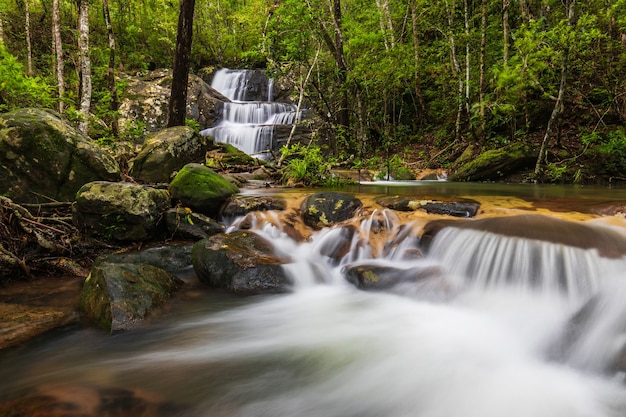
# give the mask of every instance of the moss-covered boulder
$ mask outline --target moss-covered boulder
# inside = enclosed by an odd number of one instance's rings
[[[252,166],[258,166],[261,162],[257,159],[249,155],[230,144],[222,143],[215,143],[215,148],[206,153],[206,165],[211,168],[218,169],[223,169],[227,168],[237,170],[237,168],[246,169]]]
[[[256,211],[262,211],[275,210],[282,211],[286,209],[286,201],[280,197],[272,196],[235,196],[228,200],[221,213],[225,218],[234,219],[238,217],[244,216],[248,213]]]
[[[76,195],[76,202],[73,208],[73,219],[75,224],[86,233],[117,241],[138,241],[145,240],[155,237],[159,231],[160,222],[165,211],[170,208],[170,196],[166,190],[124,182],[111,183],[111,182],[98,181],[85,184]]]
[[[289,261],[277,255],[271,243],[256,233],[247,231],[237,231],[227,234],[218,234],[195,243],[192,250],[192,260],[195,271],[200,281],[212,287],[226,289],[232,292],[247,294],[274,293],[287,291],[292,283],[281,266]]]
[[[154,134],[145,141],[140,152],[131,162],[130,175],[136,179],[148,183],[160,183],[169,182],[173,174],[188,163],[203,161],[210,142],[208,137],[199,135],[192,128],[185,126],[177,126],[160,131]]]
[[[225,231],[224,225],[215,221],[209,217],[202,214],[193,212],[188,208],[177,207],[167,211],[165,216],[167,236],[173,238],[187,240],[199,240]]]
[[[429,214],[434,214],[447,215],[455,217],[474,217],[477,213],[480,207],[480,203],[476,201],[468,199],[460,199],[447,201],[433,200],[426,197],[421,199],[401,196],[386,196],[378,199],[377,203],[386,208],[401,211],[415,211],[419,210],[427,212]]]
[[[301,209],[304,223],[309,226],[317,229],[335,224],[349,219],[353,217],[362,205],[361,201],[356,197],[349,194],[337,192],[321,192],[310,195],[303,201]]]
[[[79,302],[79,309],[88,317],[100,326],[110,331],[126,330],[137,326],[156,308],[164,303],[183,285],[183,281],[162,269],[146,264],[114,263],[102,263],[94,267],[84,283]]]
[[[196,211],[206,215],[216,217],[221,207],[230,196],[239,192],[239,188],[220,175],[204,165],[192,163],[184,166],[178,173],[169,185],[169,189],[172,199],[177,202]]]
[[[449,181],[495,181],[500,180],[512,174],[534,167],[538,156],[538,150],[531,146],[520,142],[516,142],[502,148],[486,151],[460,165],[448,178]]]
[[[115,160],[91,140],[63,121],[57,114],[41,109],[26,108],[0,115],[0,193],[10,196],[14,202],[23,203],[47,202],[51,199],[62,201],[73,201],[79,188],[86,183],[99,180],[116,181],[120,179],[120,170]]]
[[[147,264],[164,270],[171,273],[176,273],[192,266],[191,257],[192,244],[177,244],[173,245],[158,246],[135,251],[111,254],[98,258],[94,263],[94,267],[106,263],[120,264],[124,263],[135,264]]]

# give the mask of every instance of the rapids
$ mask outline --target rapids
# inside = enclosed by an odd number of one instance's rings
[[[242,298],[210,292],[190,301],[160,322],[140,330],[110,336],[91,331],[66,333],[46,342],[0,356],[1,400],[51,386],[80,394],[76,387],[140,389],[177,406],[160,410],[162,416],[319,417],[621,417],[626,416],[626,388],[622,373],[611,368],[626,340],[625,257],[602,258],[595,248],[579,248],[548,241],[499,235],[484,231],[447,228],[435,236],[425,257],[414,257],[421,238],[390,212],[382,211],[362,220],[345,257],[338,259],[328,256],[342,236],[341,228],[324,229],[302,244],[290,239],[272,214],[259,215],[253,230],[271,239],[277,250],[294,260],[286,267],[295,284],[290,294]],[[407,282],[385,292],[358,290],[343,277],[347,267],[370,263],[403,270],[435,267],[438,273],[421,281]]]

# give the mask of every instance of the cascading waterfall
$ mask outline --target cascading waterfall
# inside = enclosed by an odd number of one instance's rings
[[[231,144],[246,153],[261,159],[271,159],[271,151],[277,150],[278,144],[275,135],[276,127],[282,125],[291,125],[300,121],[301,116],[297,111],[297,107],[291,104],[273,102],[273,81],[263,76],[261,82],[253,82],[254,77],[259,77],[259,71],[222,69],[217,71],[212,82],[212,87],[230,99],[231,103],[225,101],[221,120],[216,126],[203,130],[201,134],[214,136],[216,142]]]
[[[44,360],[27,377],[36,381],[47,375],[46,382],[141,387],[185,406],[169,416],[303,417],[623,417],[626,413],[626,389],[618,371],[609,371],[624,341],[626,318],[621,295],[625,293],[623,257],[602,258],[594,249],[560,248],[558,244],[509,237],[476,230],[443,229],[434,238],[426,255],[420,256],[419,228],[401,224],[392,212],[382,211],[363,219],[360,224],[325,229],[299,244],[284,232],[275,212],[260,213],[245,226],[271,240],[278,252],[292,258],[286,268],[294,282],[293,293],[240,300],[220,312],[205,301],[165,325],[133,335],[120,336],[121,353],[115,353],[109,342],[93,341],[89,356],[79,352],[86,343],[70,338],[55,351],[47,347]],[[398,277],[407,271],[437,271],[403,280],[400,285],[380,291],[359,291],[345,279],[348,269],[366,265],[396,269]],[[549,259],[554,265],[543,264],[542,259]],[[433,291],[447,295],[433,297]]]

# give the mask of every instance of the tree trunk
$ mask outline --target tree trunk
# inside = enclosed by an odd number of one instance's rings
[[[108,85],[110,93],[110,109],[113,114],[112,116],[111,127],[113,136],[116,137],[119,135],[119,129],[117,111],[119,106],[116,86],[115,77],[115,54],[116,50],[114,34],[110,19],[108,0],[102,0],[103,13],[108,34],[109,52],[108,79]]]
[[[465,35],[466,37],[465,42],[466,46],[465,48],[466,52],[465,57],[465,108],[466,114],[469,114],[470,96],[470,78],[471,74],[470,45],[469,13],[468,6],[468,0],[464,0],[464,21]]]
[[[519,0],[520,11],[521,17],[522,15],[522,20],[525,24],[529,22],[531,18],[530,9],[527,1],[525,0]]]
[[[88,13],[89,4],[89,0],[80,0],[79,7],[79,54],[81,87],[80,108],[81,121],[79,123],[79,130],[85,134],[89,133],[88,132],[92,88],[91,83],[91,70],[89,50],[89,11]]]
[[[481,33],[480,52],[479,75],[479,97],[480,119],[480,140],[481,144],[486,140],[486,125],[485,102],[485,74],[486,48],[487,26],[487,0],[481,0]]]
[[[0,44],[3,44],[4,42],[4,35],[3,20],[3,16],[1,10],[0,12]]]
[[[33,76],[32,53],[31,37],[30,26],[30,0],[25,0],[24,4],[25,10],[25,34],[27,50],[27,76]]]
[[[420,47],[418,31],[418,27],[417,4],[416,0],[413,0],[411,9],[414,55],[414,84],[415,92],[420,109],[421,114],[419,115],[419,119],[423,120],[426,112],[426,107],[420,85],[421,79],[419,68],[420,68]]]
[[[64,114],[64,104],[63,100],[65,95],[64,69],[64,64],[60,24],[59,0],[53,0],[52,27],[54,48],[56,59],[56,67],[58,91],[58,110],[60,114]]]
[[[458,80],[458,90],[457,101],[458,99],[457,114],[455,124],[455,140],[460,139],[462,114],[464,106],[464,82],[462,73],[456,50],[456,43],[454,35],[454,11],[452,6],[451,8],[448,0],[445,0],[445,4],[449,28],[448,31],[449,46],[452,65],[454,73]]]
[[[179,126],[185,125],[187,93],[189,69],[190,69],[190,59],[193,31],[193,18],[195,6],[195,0],[180,0],[180,9],[178,23],[177,41],[174,62],[174,69],[168,111],[168,127]]]
[[[341,0],[333,0],[333,20],[335,31],[335,57],[338,68],[338,76],[340,101],[337,122],[339,126],[347,129],[349,125],[348,98],[348,93],[346,85],[347,79],[347,65],[345,60],[343,42],[342,27]]]
[[[542,168],[543,163],[545,162],[548,143],[558,119],[563,111],[564,105],[563,105],[566,87],[567,87],[567,78],[569,62],[569,45],[564,46],[561,68],[559,91],[551,116],[548,122],[534,170],[534,180],[538,181]],[[574,25],[574,12],[575,0],[571,0],[566,3],[566,11],[568,19],[568,24],[570,28]]]
[[[395,37],[393,29],[393,23],[390,16],[388,0],[375,0],[379,11],[379,19],[385,47],[387,50],[395,46]]]
[[[509,42],[510,38],[509,13],[509,8],[510,0],[503,0],[502,5],[502,14],[503,36],[503,59],[505,63],[508,63],[510,51],[509,53],[510,46]]]

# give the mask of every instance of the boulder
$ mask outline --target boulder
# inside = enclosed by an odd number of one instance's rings
[[[191,254],[192,244],[180,244],[178,245],[170,245],[147,248],[142,250],[111,254],[99,258],[95,261],[94,266],[100,265],[104,263],[123,264],[144,264],[153,266],[164,270],[171,273],[175,273],[192,266]]]
[[[243,216],[251,212],[258,211],[277,210],[281,211],[286,209],[286,203],[284,199],[274,196],[235,196],[230,198],[222,210],[222,216],[226,218],[232,219]]]
[[[131,162],[130,175],[140,181],[148,183],[162,183],[169,182],[173,174],[188,163],[203,161],[207,150],[211,144],[208,137],[199,135],[192,128],[185,126],[177,126],[160,131],[149,137],[144,143],[139,153]]]
[[[151,72],[144,76],[131,77],[127,76],[122,80],[127,83],[126,94],[120,105],[120,122],[121,126],[134,124],[138,121],[142,122],[148,132],[156,132],[166,127],[167,121],[167,114],[173,70],[168,69],[160,69]],[[187,118],[197,121],[201,127],[210,127],[220,118],[222,103],[230,100],[212,88],[199,77],[193,74],[189,74],[187,101]]]
[[[391,197],[383,197],[377,200],[377,203],[386,208],[401,211],[413,211],[420,210],[425,211],[430,214],[436,214],[447,215],[455,217],[474,217],[477,213],[481,204],[473,200],[465,199],[453,201],[439,201],[428,199],[414,199],[407,197],[393,196]]]
[[[206,215],[216,217],[221,207],[230,196],[239,192],[239,188],[220,175],[204,165],[192,163],[184,166],[178,173],[169,185],[169,189],[172,199],[186,207]]]
[[[51,199],[61,201],[73,201],[79,188],[88,182],[101,180],[116,181],[120,179],[120,169],[115,160],[87,137],[63,121],[57,114],[41,109],[26,108],[0,115],[0,194],[9,195],[16,203],[34,203],[47,202]]]
[[[538,150],[526,144],[520,142],[516,142],[502,148],[491,150],[484,152],[462,164],[448,177],[448,181],[492,181],[501,180],[507,176],[528,168],[534,167],[538,156]]]
[[[347,281],[351,283],[360,289],[376,291],[381,290],[386,290],[403,283],[415,283],[428,278],[439,276],[442,273],[438,267],[430,266],[416,266],[405,268],[394,267],[390,265],[372,264],[360,264],[345,266],[342,271]]]
[[[166,212],[165,218],[166,222],[167,235],[176,238],[186,240],[199,240],[225,231],[224,225],[215,221],[209,217],[202,214],[193,212],[187,208],[172,208]]]
[[[206,165],[211,168],[220,170],[227,168],[231,171],[248,171],[250,167],[258,166],[261,162],[259,160],[249,155],[230,144],[224,143],[215,143],[215,148],[206,153]]]
[[[86,233],[96,235],[107,239],[121,241],[141,241],[155,237],[159,231],[158,227],[163,214],[170,206],[170,196],[166,190],[124,182],[113,183],[101,181],[85,184],[76,195],[76,202],[73,208],[73,219],[75,224]]]
[[[256,233],[248,231],[236,231],[228,234],[218,234],[195,243],[192,252],[192,258],[194,269],[200,281],[212,287],[226,289],[232,292],[246,294],[276,293],[288,291],[292,283],[283,270],[282,265],[288,261],[275,254],[275,250],[270,242]]]
[[[349,219],[353,217],[362,205],[361,201],[356,197],[349,194],[337,192],[321,192],[310,195],[303,201],[301,209],[304,223],[309,226],[317,229],[335,224]]]
[[[90,275],[85,280],[79,301],[79,310],[100,326],[111,332],[130,329],[140,324],[147,316],[171,297],[173,293],[183,285],[183,281],[162,269],[146,264],[114,263],[102,263],[92,268]]]

